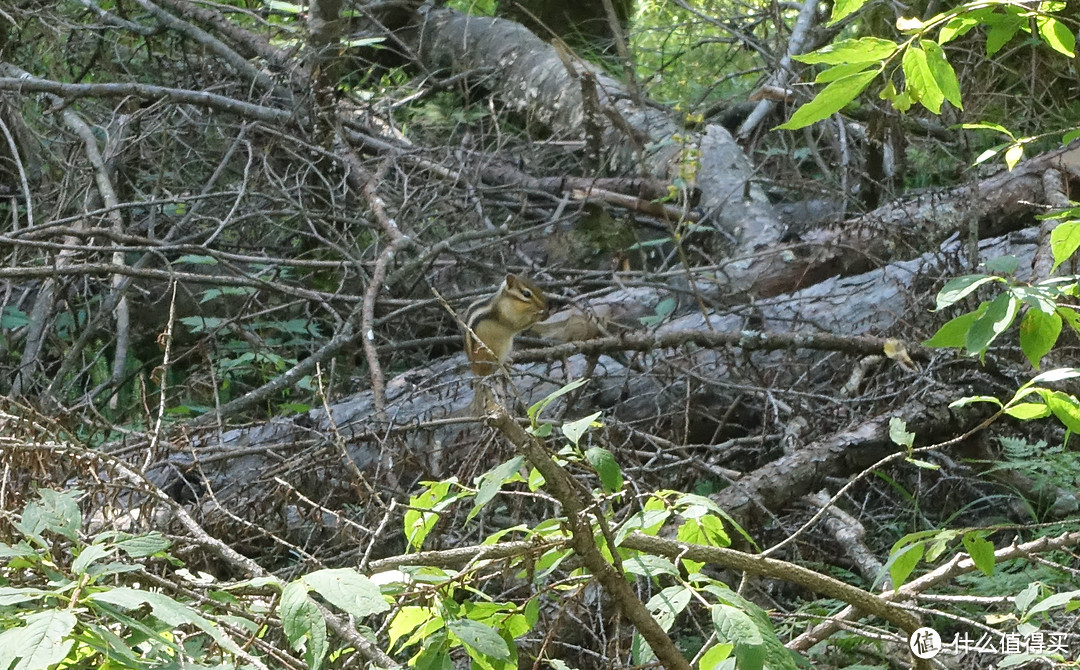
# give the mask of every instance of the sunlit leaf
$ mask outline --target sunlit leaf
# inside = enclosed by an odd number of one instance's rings
[[[833,5],[832,11],[829,24],[835,23],[861,8],[869,0],[837,0]]]
[[[987,576],[993,576],[995,560],[994,551],[994,545],[979,534],[974,532],[964,533],[962,539],[962,543],[978,569]]]
[[[866,64],[880,61],[892,55],[898,47],[896,43],[889,40],[875,37],[864,37],[857,39],[847,39],[838,41],[810,53],[793,56],[794,60],[808,64],[827,64],[831,65],[846,64]]]
[[[1035,22],[1041,39],[1054,50],[1070,58],[1074,56],[1075,44],[1075,36],[1063,22],[1052,16],[1041,14],[1036,16]]]
[[[674,623],[676,618],[686,607],[690,602],[693,592],[685,586],[678,585],[665,588],[650,598],[646,605],[659,625],[666,633]]]
[[[926,52],[920,46],[911,46],[905,51],[902,61],[902,65],[907,89],[922,105],[935,114],[940,114],[942,104],[945,98],[928,64]]]
[[[1024,150],[1022,144],[1016,143],[1008,148],[1005,153],[1005,161],[1007,166],[1010,171],[1016,166],[1023,157]]]
[[[903,584],[922,558],[925,549],[921,541],[903,547],[891,555],[887,564],[894,589],[899,587]]]
[[[1050,239],[1051,250],[1054,260],[1054,264],[1051,272],[1056,271],[1059,266],[1073,255],[1080,246],[1080,220],[1060,222],[1051,232]]]
[[[1021,403],[1004,408],[1004,413],[1017,419],[1024,421],[1045,418],[1051,414],[1049,407],[1043,403]]]
[[[1048,314],[1039,309],[1029,308],[1020,322],[1019,339],[1021,349],[1033,367],[1039,369],[1041,359],[1050,352],[1058,340],[1062,327],[1062,319],[1056,312]]]
[[[958,408],[977,403],[989,403],[994,404],[1000,407],[1002,404],[1000,400],[994,396],[982,395],[977,395],[973,396],[969,396],[958,399],[949,404],[949,408]]]
[[[967,335],[966,348],[971,354],[982,354],[996,338],[1011,325],[1016,315],[1020,302],[1009,293],[1003,293],[989,303],[986,312],[973,323]]]
[[[925,51],[927,64],[930,71],[937,85],[947,100],[958,109],[963,109],[961,101],[960,87],[955,71],[947,59],[943,50],[936,42],[924,39],[921,43]]]
[[[580,419],[563,423],[561,427],[562,432],[573,445],[577,446],[582,435],[591,427],[596,423],[596,419],[603,413],[598,411]]]
[[[907,431],[906,422],[897,417],[892,417],[889,422],[889,435],[891,440],[898,445],[911,448],[915,437],[915,433]]]
[[[993,281],[1002,282],[1001,278],[987,275],[976,274],[963,276],[949,280],[937,295],[935,311],[953,304],[969,295],[983,285]]]
[[[777,128],[791,130],[804,127],[826,118],[837,112],[854,99],[879,73],[881,69],[875,69],[859,73],[834,81],[827,86],[811,101],[800,107],[792,116],[790,120]]]
[[[1080,433],[1080,405],[1074,396],[1058,391],[1048,391],[1043,393],[1044,400],[1052,413],[1066,428],[1074,433]]]
[[[301,578],[308,586],[332,604],[356,618],[361,619],[373,614],[389,610],[390,606],[383,597],[378,586],[367,577],[350,568],[317,570]]]

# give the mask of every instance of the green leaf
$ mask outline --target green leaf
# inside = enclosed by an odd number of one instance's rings
[[[536,437],[545,438],[549,437],[553,431],[553,424],[544,422],[535,427],[530,427],[528,431],[529,432]]]
[[[655,654],[651,648],[641,635],[635,630],[632,637],[630,647],[632,667],[639,667],[652,665],[656,658]]]
[[[730,643],[713,644],[700,658],[698,666],[699,670],[715,670],[720,663],[730,657],[734,645]]]
[[[906,421],[897,417],[891,417],[889,424],[889,434],[890,438],[895,444],[909,448],[913,446],[915,434],[906,430]]]
[[[1027,586],[1016,596],[1015,601],[1016,609],[1020,612],[1025,612],[1041,591],[1039,582],[1033,582]]]
[[[0,607],[4,607],[32,601],[45,597],[54,595],[54,591],[25,587],[14,587],[0,586]]]
[[[418,643],[423,642],[425,648],[430,648],[433,639],[441,643],[446,640],[445,623],[442,617],[432,613],[422,624],[415,629],[413,633],[406,641],[402,643],[402,648],[406,648]]]
[[[692,591],[685,586],[678,585],[665,588],[650,598],[646,605],[657,622],[665,632],[669,631],[677,616],[686,608],[692,598]]]
[[[831,65],[848,64],[868,64],[883,60],[891,56],[898,48],[897,44],[889,40],[875,37],[864,37],[859,39],[850,39],[840,40],[808,54],[792,56],[793,59],[806,64],[827,64]]]
[[[1010,41],[1026,20],[1012,14],[993,14],[992,22],[988,16],[989,27],[986,36],[986,50],[987,56],[992,56]]]
[[[937,294],[935,311],[951,305],[966,297],[983,285],[990,282],[1003,282],[1001,278],[995,276],[978,274],[959,277],[949,280]]]
[[[1022,144],[1017,143],[1010,146],[1005,153],[1005,161],[1007,166],[1010,171],[1016,166],[1023,157],[1024,150]]]
[[[1066,146],[1078,138],[1080,138],[1080,129],[1074,129],[1066,132],[1062,135],[1062,145]]]
[[[620,543],[628,535],[635,531],[639,531],[646,535],[655,536],[664,523],[671,515],[670,511],[663,509],[647,509],[633,515],[626,520],[616,533],[616,544]]]
[[[932,470],[939,470],[940,466],[924,460],[912,458],[905,458],[906,462],[923,469]]]
[[[859,73],[833,81],[821,91],[817,95],[813,100],[801,106],[792,116],[790,120],[776,128],[792,130],[804,127],[826,118],[837,112],[850,102],[880,73],[882,69],[878,68],[868,71]]]
[[[1056,312],[1048,314],[1038,309],[1029,308],[1020,322],[1019,339],[1021,349],[1033,367],[1039,369],[1041,359],[1050,352],[1058,340],[1063,324],[1062,319]]]
[[[478,488],[473,507],[467,516],[466,521],[470,520],[489,502],[495,497],[505,483],[516,475],[524,462],[524,457],[516,456],[480,476]]]
[[[1019,266],[1019,261],[1017,257],[1012,255],[1006,255],[993,258],[986,262],[985,265],[988,271],[998,274],[1009,275],[1015,273]]]
[[[303,12],[305,8],[303,5],[287,2],[283,0],[264,0],[267,8],[273,11],[291,14],[299,14]]]
[[[731,540],[724,527],[723,522],[720,518],[711,514],[707,514],[696,518],[688,518],[678,528],[677,537],[680,541],[709,546],[725,547],[730,546]]]
[[[995,560],[993,543],[985,539],[981,534],[974,532],[968,532],[962,538],[962,543],[978,569],[988,577],[993,575]]]
[[[81,527],[82,517],[77,501],[83,492],[76,489],[62,492],[49,489],[38,490],[39,499],[29,502],[25,507],[17,528],[24,535],[40,538],[45,531],[51,531],[59,534],[72,541],[78,541],[78,532]]]
[[[953,408],[963,407],[970,404],[986,402],[1002,407],[1001,401],[997,397],[982,395],[978,395],[976,396],[971,396],[963,397],[950,403],[948,407]]]
[[[724,604],[717,604],[709,608],[714,627],[720,641],[732,643],[737,661],[736,666],[740,670],[760,670],[764,667],[765,651],[764,639],[753,619],[740,609]]]
[[[202,255],[187,254],[181,256],[172,262],[171,265],[186,264],[209,265],[218,265],[218,260],[212,256]]]
[[[1075,590],[1051,595],[1041,601],[1029,609],[1026,614],[1029,615],[1045,611],[1068,604],[1071,601],[1080,599],[1080,590]]]
[[[664,321],[675,309],[677,304],[674,298],[665,298],[656,305],[653,315],[640,317],[639,320],[644,326],[655,326]],[[645,246],[643,243],[641,246]]]
[[[1052,230],[1050,237],[1051,250],[1055,261],[1051,272],[1056,271],[1059,266],[1073,255],[1080,246],[1080,221],[1067,221],[1059,224]]]
[[[239,653],[240,649],[230,637],[223,633],[220,628],[188,607],[161,593],[123,587],[119,587],[106,591],[90,594],[89,600],[115,605],[127,609],[139,609],[144,603],[149,605],[154,616],[170,626],[192,625],[208,634],[221,646],[231,653]]]
[[[967,123],[959,124],[959,127],[965,129],[983,129],[996,131],[1005,135],[1011,139],[1015,139],[1014,134],[1002,125],[990,122],[979,122],[977,123]]]
[[[921,42],[926,54],[926,62],[934,80],[944,96],[958,110],[963,110],[958,79],[953,68],[947,59],[941,46],[932,40],[924,39]]]
[[[1045,391],[1043,395],[1044,400],[1052,413],[1068,430],[1074,433],[1080,433],[1080,405],[1074,396],[1058,391]]]
[[[887,564],[894,589],[898,588],[903,584],[922,558],[924,551],[924,543],[919,542],[905,546],[897,551],[893,552]]]
[[[941,106],[944,100],[944,95],[936,81],[927,61],[927,54],[921,47],[911,46],[905,51],[902,61],[902,67],[905,77],[907,91],[926,108],[935,114],[940,114]]]
[[[826,69],[818,73],[815,78],[815,83],[825,84],[834,81],[862,72],[871,67],[874,63],[853,63],[837,65]]]
[[[896,26],[899,31],[904,32],[916,32],[922,29],[926,24],[921,20],[915,17],[905,17],[901,16],[896,19]]]
[[[116,542],[117,546],[131,558],[142,558],[154,555],[167,550],[171,545],[171,541],[159,532],[155,531],[149,533],[135,536],[126,536]]]
[[[303,652],[305,662],[310,670],[319,670],[329,650],[326,622],[318,608],[307,595],[307,586],[298,580],[287,585],[283,590],[280,605],[280,613],[284,631],[293,649]]]
[[[103,626],[99,626],[85,620],[80,622],[83,630],[79,641],[107,658],[119,660],[115,665],[103,666],[111,668],[122,668],[132,670],[150,670],[155,667],[152,663],[144,662],[125,640]],[[0,668],[6,667],[3,652],[0,652]]]
[[[387,633],[389,640],[388,650],[393,651],[397,640],[411,633],[434,616],[432,610],[426,607],[414,606],[402,606],[391,621]]]
[[[942,326],[933,337],[921,343],[926,347],[941,348],[963,348],[967,340],[967,335],[972,325],[986,310],[985,302],[978,310],[953,318]]]
[[[1008,293],[1003,293],[989,303],[985,313],[974,322],[968,332],[965,348],[972,354],[983,354],[996,337],[1009,328],[1015,318],[1020,302]]]
[[[869,0],[837,0],[833,5],[831,16],[829,22],[830,25],[835,23],[861,8]]]
[[[602,413],[598,411],[575,421],[565,422],[561,428],[562,432],[573,445],[577,446],[582,435],[592,426],[596,420]]]
[[[464,645],[486,656],[500,660],[506,660],[510,658],[510,651],[506,643],[496,630],[479,622],[467,619],[456,619],[448,622],[447,627]]]
[[[417,656],[413,665],[416,670],[454,670],[454,664],[448,653],[446,635],[441,635],[432,640],[426,641],[422,651]]]
[[[658,577],[665,574],[678,578],[679,572],[675,565],[668,559],[647,554],[637,554],[627,559],[623,559],[623,567],[626,572],[631,574],[635,574],[647,577]]]
[[[1004,413],[1017,419],[1024,421],[1044,418],[1050,416],[1051,412],[1048,406],[1043,403],[1020,403],[1005,408]]]
[[[944,24],[939,32],[938,43],[943,45],[955,39],[968,33],[970,30],[984,22],[986,14],[990,13],[986,9],[967,12],[951,19]]]
[[[77,623],[76,617],[70,611],[50,609],[32,614],[26,618],[26,626],[10,629],[0,636],[0,661],[8,664],[16,658],[22,659],[14,666],[13,670],[44,670],[64,660],[68,655],[75,642],[68,637]]]
[[[1056,368],[1040,374],[1030,380],[1027,384],[1053,383],[1073,379],[1080,377],[1080,368],[1069,367],[1071,368]]]
[[[1035,22],[1041,39],[1054,50],[1070,58],[1074,57],[1075,43],[1075,36],[1061,21],[1052,16],[1042,14],[1035,16]]]
[[[606,492],[615,492],[621,490],[623,485],[623,479],[620,468],[613,455],[610,451],[597,447],[592,447],[585,451],[585,457],[597,472],[600,478],[602,486]]]
[[[71,570],[76,575],[84,574],[91,565],[99,560],[109,556],[116,550],[114,546],[95,545],[85,546],[79,553],[77,557],[72,563]]]
[[[439,519],[439,512],[465,496],[465,492],[451,491],[452,487],[457,488],[457,483],[454,478],[429,484],[426,490],[419,494],[410,498],[409,508],[402,517],[406,537],[411,547],[419,549],[428,535]]]
[[[377,585],[354,569],[342,568],[338,569],[325,569],[310,573],[301,578],[303,582],[332,604],[356,618],[361,619],[373,614],[389,610],[390,606],[383,597]]]
[[[1020,300],[1031,307],[1048,315],[1054,313],[1057,308],[1056,300],[1060,295],[1048,286],[1044,285],[1027,286],[1017,285],[1009,288],[1014,297]]]
[[[540,414],[547,406],[560,397],[575,390],[589,382],[588,378],[582,378],[570,382],[547,396],[533,405],[528,409],[527,413],[534,427]]]

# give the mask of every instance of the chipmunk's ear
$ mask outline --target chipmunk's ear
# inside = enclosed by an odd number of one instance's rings
[[[518,283],[518,279],[516,275],[508,273],[505,278],[503,284],[508,288],[515,287]]]

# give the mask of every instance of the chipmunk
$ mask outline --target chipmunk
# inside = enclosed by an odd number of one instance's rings
[[[498,365],[507,358],[512,348],[514,337],[548,316],[547,300],[541,289],[526,278],[508,273],[493,296],[473,304],[466,315],[465,349],[472,370],[476,375],[485,376],[492,374]]]

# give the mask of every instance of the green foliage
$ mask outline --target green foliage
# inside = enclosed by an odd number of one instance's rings
[[[647,83],[651,99],[665,101],[681,101],[676,107],[685,109],[685,101],[698,101],[692,104],[708,104],[712,102],[744,98],[758,82],[756,69],[760,64],[751,50],[747,49],[738,41],[732,41],[726,27],[719,22],[691,20],[676,4],[659,0],[638,0],[635,4],[637,10],[630,39],[638,75]],[[718,0],[702,0],[692,5],[704,15],[719,17],[731,15],[731,6]],[[712,81],[701,73],[732,73]]]
[[[0,667],[21,670],[43,670],[58,663],[106,663],[109,668],[130,668],[139,670],[174,661],[178,657],[194,663],[228,663],[241,649],[218,623],[200,613],[199,608],[165,594],[122,584],[144,572],[147,557],[177,563],[166,553],[171,543],[158,533],[135,535],[112,532],[99,534],[90,544],[81,538],[82,516],[77,502],[82,492],[41,490],[40,499],[27,503],[15,528],[22,539],[13,545],[0,544],[0,573],[4,586],[0,586]],[[212,641],[195,658],[189,654],[190,644],[178,645],[171,631],[180,626],[189,627],[188,643],[204,636]],[[148,614],[134,617],[136,611],[144,611]]]
[[[642,498],[638,512],[627,516],[620,507],[626,500],[622,471],[611,451],[598,447],[580,448],[589,428],[601,426],[596,413],[561,425],[566,442],[552,458],[564,468],[590,468],[598,483],[590,502],[592,532],[598,539],[607,535],[600,524],[613,528],[614,545],[601,544],[602,553],[629,576],[645,580],[657,588],[645,605],[665,631],[671,630],[679,617],[695,616],[707,621],[712,634],[698,666],[704,670],[727,667],[733,658],[740,668],[771,668],[795,670],[794,657],[784,648],[764,611],[733,592],[722,582],[702,572],[703,564],[683,557],[677,565],[667,558],[618,547],[631,532],[656,535],[667,522],[675,521],[675,535],[682,542],[714,547],[730,546],[729,525],[745,535],[715,503],[707,497],[673,491],[660,491]],[[448,667],[451,650],[462,647],[478,668],[509,668],[518,666],[513,639],[528,632],[536,624],[537,598],[521,603],[463,601],[456,595],[467,577],[428,568],[423,578],[433,585],[420,604],[402,604],[389,623],[390,650],[413,650],[406,664],[419,669]],[[404,521],[411,548],[419,549],[435,527],[436,519],[455,513],[454,504],[472,497],[474,502],[465,520],[473,519],[484,506],[491,504],[505,484],[526,482],[532,491],[544,485],[534,469],[523,478],[524,460],[517,456],[479,476],[472,490],[452,480],[426,483],[426,490],[412,499]],[[518,576],[542,585],[573,553],[565,525],[558,519],[546,520],[532,528],[518,527],[495,533],[484,542],[493,543],[509,532],[521,533],[537,542],[549,543],[549,548],[539,555],[515,559],[522,569]],[[540,414],[554,401],[584,384],[580,379],[558,389],[528,409],[533,435],[553,436],[555,427],[540,422]],[[657,658],[644,639],[636,632],[631,643],[631,658],[635,664],[651,664]],[[580,567],[572,575],[583,577]]]
[[[147,559],[177,567],[181,564],[167,553],[171,542],[158,532],[136,535],[109,531],[100,534],[88,543],[81,538],[82,518],[78,503],[82,492],[41,490],[39,499],[27,503],[15,528],[22,540],[13,545],[0,545],[0,668],[19,670],[43,670],[57,664],[139,670],[174,665],[178,660],[187,667],[237,667],[236,661],[247,654],[220,621],[224,619],[247,635],[256,635],[265,620],[265,610],[257,599],[245,601],[219,591],[215,599],[233,604],[227,617],[196,601],[139,586],[147,577]],[[349,568],[313,571],[286,585],[270,577],[235,584],[232,588],[281,588],[280,614],[286,638],[313,670],[321,668],[330,650],[324,616],[309,595],[311,591],[358,622],[389,610],[390,602],[370,579]],[[182,639],[174,633],[185,630]]]
[[[941,310],[956,304],[986,286],[997,285],[1002,290],[993,299],[981,302],[977,308],[954,318],[942,326],[924,345],[931,347],[957,348],[984,359],[987,349],[1022,315],[1019,330],[1020,347],[1034,368],[1039,369],[1042,359],[1053,349],[1065,324],[1080,333],[1080,314],[1067,302],[1080,294],[1080,276],[1051,277],[1032,283],[1024,283],[999,275],[973,274],[951,279],[937,294],[936,309]],[[1075,214],[1074,209],[1053,216],[1065,219],[1051,233],[1051,248],[1054,258],[1054,272],[1080,248],[1080,222],[1069,218]],[[1012,272],[1016,267],[1015,259],[999,259],[994,267]]]
[[[840,40],[811,53],[793,57],[802,63],[830,66],[818,74],[815,82],[828,84],[815,98],[798,109],[780,129],[798,129],[826,118],[847,106],[881,74],[883,81],[877,97],[889,101],[897,111],[905,112],[917,102],[934,114],[940,114],[945,100],[958,110],[963,108],[959,80],[942,46],[980,26],[986,29],[986,55],[992,56],[1021,31],[1034,35],[1056,53],[1072,58],[1075,50],[1075,36],[1065,23],[1053,14],[1065,11],[1065,2],[1042,2],[1034,8],[998,0],[989,3],[976,0],[947,10],[927,19],[899,18],[896,28],[908,36],[901,42],[875,37]],[[1031,139],[1018,139],[1006,131],[1011,141],[989,152],[994,156],[1004,148],[1006,161],[1010,168],[1021,159],[1024,145]],[[832,23],[837,22],[862,8],[866,0],[844,0],[833,5]],[[976,123],[964,127],[976,128]]]

